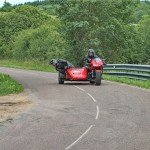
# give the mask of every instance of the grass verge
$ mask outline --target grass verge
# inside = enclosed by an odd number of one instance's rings
[[[8,75],[0,74],[0,96],[3,96],[9,94],[19,93],[23,91],[24,89],[24,87],[16,81],[13,79]]]
[[[126,83],[126,84],[135,86],[143,88],[150,89],[150,80],[145,81],[133,79],[124,78],[113,76],[107,75],[103,75],[103,78],[106,80],[113,81],[121,83]]]
[[[50,66],[47,62],[31,61],[20,61],[9,59],[11,60],[0,60],[0,66],[3,67],[19,68],[21,69],[36,70],[43,71],[52,72],[56,72],[54,68],[55,67]]]

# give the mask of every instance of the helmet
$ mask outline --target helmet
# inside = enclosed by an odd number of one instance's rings
[[[88,54],[89,57],[92,58],[94,57],[94,50],[93,49],[89,49]]]
[[[58,62],[56,59],[52,59],[50,62],[51,65],[56,66]]]

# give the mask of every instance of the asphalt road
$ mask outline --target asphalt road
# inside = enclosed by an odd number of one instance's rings
[[[35,71],[31,71],[16,69],[0,68],[0,73],[5,73],[9,74],[23,84],[28,91],[32,99],[33,103],[32,107],[25,112],[17,115],[11,120],[0,124],[0,150],[74,150],[150,150],[150,90],[145,90],[125,85],[103,81],[101,86],[90,85],[88,82],[67,82],[66,84],[62,85],[57,84],[57,74]]]

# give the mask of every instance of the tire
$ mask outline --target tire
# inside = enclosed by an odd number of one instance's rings
[[[102,73],[100,72],[96,72],[95,85],[101,85]]]
[[[58,83],[60,84],[64,84],[64,80],[60,77],[62,77],[62,73],[59,72],[58,77]]]

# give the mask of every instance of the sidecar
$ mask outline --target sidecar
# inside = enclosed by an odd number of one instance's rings
[[[87,81],[88,79],[88,69],[86,68],[76,68],[68,61],[61,59],[58,61],[54,59],[50,62],[54,67],[55,65],[55,67],[58,72],[58,80],[59,84],[64,84],[64,81]]]
[[[66,78],[67,80],[76,81],[83,81],[87,80],[88,76],[88,72],[87,68],[67,68],[66,71]]]

